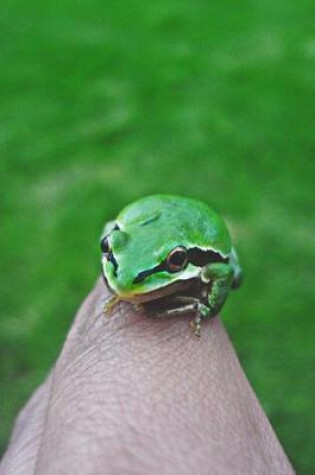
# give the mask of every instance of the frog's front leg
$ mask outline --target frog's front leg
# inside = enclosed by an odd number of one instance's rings
[[[227,297],[229,292],[232,287],[234,275],[234,271],[232,266],[226,263],[212,263],[205,267],[202,274],[202,280],[207,283],[207,282],[211,282],[211,288],[210,292],[207,297],[208,301],[209,312],[207,317],[211,317],[217,315],[221,309]]]
[[[190,324],[193,331],[196,336],[201,337],[201,323],[203,319],[207,318],[209,312],[209,308],[207,306],[200,302],[198,298],[181,296],[176,296],[172,301],[172,303],[176,303],[180,306],[163,311],[160,313],[154,314],[154,318],[159,318],[174,317],[193,312],[195,316]]]
[[[104,304],[103,311],[103,312],[108,314],[109,315],[112,313],[113,309],[120,300],[120,299],[117,295],[113,295],[107,299]]]

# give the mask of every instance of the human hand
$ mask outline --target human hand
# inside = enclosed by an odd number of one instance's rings
[[[22,475],[34,474],[53,475],[77,473],[81,475],[143,474],[184,475],[197,474],[293,474],[293,470],[246,378],[219,317],[203,323],[201,339],[197,339],[189,329],[189,319],[182,317],[166,320],[157,320],[135,312],[130,304],[120,303],[109,318],[102,311],[108,292],[100,280],[78,313],[59,357],[47,380],[34,394],[18,417],[9,446],[0,468],[0,475]]]

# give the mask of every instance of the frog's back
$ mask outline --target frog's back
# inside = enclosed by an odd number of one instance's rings
[[[152,195],[141,199],[129,205],[121,211],[118,217],[118,221],[124,229],[132,228],[134,231],[138,228],[147,232],[151,231],[163,236],[176,245],[180,244],[189,248],[197,246],[203,249],[211,249],[221,252],[225,257],[231,252],[231,241],[229,233],[225,224],[218,214],[213,211],[209,206],[202,202],[191,198],[169,195]]]

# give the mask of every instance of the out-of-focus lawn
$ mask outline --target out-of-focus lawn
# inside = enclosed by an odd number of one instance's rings
[[[31,2],[3,0],[0,17],[1,61],[0,85],[1,265],[0,375],[1,379],[0,430],[1,445],[4,450],[15,415],[34,388],[41,382],[58,353],[75,311],[92,286],[99,272],[98,238],[104,221],[112,217],[123,205],[140,196],[156,192],[164,192],[195,196],[209,203],[226,217],[237,244],[245,271],[244,287],[225,306],[223,317],[247,373],[292,462],[300,474],[314,474],[312,459],[315,442],[311,385],[312,327],[314,319],[314,295],[310,263],[314,256],[314,229],[311,218],[315,143],[313,94],[315,77],[314,2],[310,0],[250,2],[183,0],[163,0],[149,4],[143,1]]]

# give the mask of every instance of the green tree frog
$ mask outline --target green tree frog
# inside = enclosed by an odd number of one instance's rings
[[[236,252],[232,246],[230,235],[224,221],[207,204],[191,198],[167,195],[153,195],[141,199],[125,207],[115,220],[106,224],[101,239],[102,257],[101,261],[104,280],[113,295],[105,304],[105,310],[109,312],[116,303],[121,300],[144,306],[153,302],[158,310],[157,317],[169,317],[189,313],[194,315],[191,325],[196,335],[200,336],[202,321],[218,314],[224,303],[230,290],[239,287],[241,280],[241,270]]]

